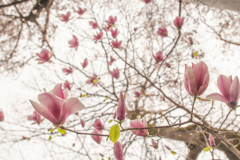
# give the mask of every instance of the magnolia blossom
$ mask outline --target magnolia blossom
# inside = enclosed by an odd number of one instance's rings
[[[76,52],[78,48],[79,43],[78,40],[78,38],[74,35],[73,34],[73,39],[69,41],[68,42],[70,46],[68,47],[73,48],[75,48]]]
[[[156,149],[158,148],[158,143],[156,142],[152,139],[152,145],[149,145]]]
[[[112,41],[112,46],[113,48],[117,48],[121,50],[123,48],[121,47],[122,41],[119,41],[119,43],[117,39],[116,41]]]
[[[83,128],[85,125],[85,121],[81,119],[81,121],[80,121]]]
[[[103,30],[107,32],[108,32],[111,27],[107,26],[105,26],[104,28],[103,26]]]
[[[79,15],[83,15],[86,11],[88,9],[82,9],[80,6],[79,9],[77,12]]]
[[[67,12],[66,15],[62,14],[61,17],[60,21],[61,20],[63,22],[68,22],[69,20],[69,18],[71,14],[70,12]]]
[[[189,44],[192,45],[193,45],[193,41],[192,37],[187,38],[189,39]]]
[[[36,121],[34,122],[40,124],[41,122],[41,116],[36,110],[35,112],[34,110],[33,115],[29,115],[27,118],[29,119],[27,120],[31,120]]]
[[[37,63],[40,64],[47,62],[53,62],[50,60],[53,55],[54,54],[50,51],[46,49],[42,49],[41,53],[37,53],[37,56],[40,58],[36,59],[36,60],[40,61]]]
[[[68,68],[63,68],[62,71],[67,75],[73,72],[73,70],[70,66],[68,70]]]
[[[171,68],[171,65],[169,63],[165,62],[165,65],[169,68]]]
[[[92,85],[97,87],[98,85],[98,79],[96,74],[94,74],[93,77],[92,77],[88,80],[85,82],[88,84],[92,84]]]
[[[89,23],[92,27],[93,29],[97,29],[98,27],[98,26],[97,22],[91,21]]]
[[[209,74],[207,65],[203,62],[202,61],[194,65],[192,62],[192,67],[187,67],[189,66],[185,65],[184,80],[184,85],[187,92],[192,96],[198,96],[202,95],[207,88],[208,87],[209,79]]]
[[[221,93],[222,94],[216,93],[211,94],[206,97],[207,99],[211,99],[223,102],[227,104],[230,108],[235,109],[238,103],[239,95],[240,88],[239,90],[239,80],[237,76],[236,76],[233,81],[232,76],[228,77],[224,76],[225,75],[220,75],[218,78],[217,82],[218,88]]]
[[[215,141],[212,135],[210,133],[209,136],[209,143],[211,147],[215,147],[216,145],[215,146]]]
[[[71,83],[70,85],[69,81],[66,80],[64,84],[64,88],[70,90],[71,90]]]
[[[112,65],[113,62],[117,60],[115,59],[114,59],[111,55],[110,60],[108,63],[109,66]]]
[[[163,38],[168,36],[168,33],[166,28],[164,26],[163,28],[159,28],[157,32],[159,36],[161,36]]]
[[[108,21],[106,21],[107,25],[110,27],[114,26],[116,21],[117,21],[117,17],[115,15],[114,19],[112,16],[110,16]]]
[[[130,127],[133,128],[139,128],[148,127],[147,125],[146,118],[145,116],[142,123],[140,120],[134,120],[130,122]],[[148,129],[141,129],[143,130],[137,129],[139,130],[132,130],[132,133],[138,136],[140,136],[145,137],[149,135]]]
[[[119,121],[121,121],[125,120],[126,112],[126,107],[124,97],[121,91],[120,93],[117,109],[116,116]]]
[[[141,93],[137,91],[134,93],[136,98],[139,98],[141,95]]]
[[[40,104],[34,101],[30,100],[31,103],[34,108],[37,112],[57,126],[59,125],[60,126],[64,124],[68,116],[85,108],[85,106],[76,98],[70,97],[72,98],[67,98],[68,96],[68,91],[67,89],[63,90],[62,88],[62,84],[57,84],[50,92],[46,92],[39,95],[38,98]]]
[[[88,63],[88,62],[87,58],[85,58],[83,63],[82,64],[83,68],[87,67]]]
[[[156,61],[156,63],[158,63],[164,60],[163,57],[162,52],[160,51],[158,52],[157,52],[155,56],[153,54],[153,56]]]
[[[152,0],[140,0],[147,4],[152,2]]]
[[[119,32],[118,33],[118,29],[116,29],[114,30],[112,29],[110,30],[113,38],[116,38]]]
[[[119,77],[119,73],[120,75],[118,68],[114,69],[112,70],[114,71],[110,71],[110,73],[114,79],[115,78],[118,79]]]
[[[0,121],[3,121],[4,119],[4,115],[3,111],[0,111]]]
[[[102,137],[97,135],[91,135],[92,139],[99,144],[100,144]],[[91,133],[94,134],[101,134],[101,131],[100,131],[96,129]]]
[[[98,131],[102,131],[104,128],[104,127],[100,119],[96,119],[94,122],[93,127],[95,127]]]
[[[100,34],[94,35],[95,44],[98,40],[102,39],[103,33],[103,32],[98,33]]]
[[[121,144],[119,144],[121,143],[117,141],[114,145],[114,150],[113,148],[114,152],[114,153],[116,160],[123,160],[124,155],[123,152],[123,148]]]
[[[184,18],[176,17],[174,21],[174,24],[176,28],[180,30],[182,27],[184,20]]]

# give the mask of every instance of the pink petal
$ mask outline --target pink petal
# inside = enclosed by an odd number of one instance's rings
[[[100,136],[95,135],[91,135],[92,139],[99,144],[100,144],[102,137]],[[93,134],[101,134],[101,132],[95,129],[92,133]]]
[[[220,94],[218,93],[215,93],[211,94],[205,97],[208,99],[210,99],[220,101],[226,103],[228,103],[228,100]]]
[[[184,77],[185,75],[184,83],[185,81],[187,88],[190,90],[188,91],[194,95],[197,94],[197,87],[195,75],[194,70],[190,67],[188,67],[185,72]]]
[[[235,77],[235,78],[232,84],[231,83],[230,92],[230,102],[235,102],[237,106],[237,102],[239,97],[239,81],[238,77]]]
[[[59,116],[61,112],[61,108],[64,101],[65,100],[61,99],[54,95],[48,92],[41,94],[38,96],[38,99],[41,104],[42,105],[48,108],[48,109],[57,120],[59,119]]]
[[[38,103],[31,100],[29,100],[32,105],[37,112],[47,119],[53,123],[53,124],[58,125],[58,121],[52,114],[47,107],[44,106]]]
[[[55,95],[59,97],[59,98],[66,99],[67,97],[66,98],[66,93],[63,92],[62,88],[62,84],[57,84],[53,89],[51,92]]]
[[[120,143],[120,142],[117,141],[114,145],[114,150],[113,148],[114,152],[114,153],[116,160],[123,160],[123,155],[124,157],[123,150],[123,149]]]
[[[199,88],[203,83],[205,76],[208,72],[208,68],[206,64],[205,63],[201,61],[202,62],[195,64],[197,65],[194,65],[193,69],[194,71],[197,84],[198,90]]]
[[[61,114],[59,120],[62,125],[66,120],[68,116],[76,112],[80,111],[85,108],[84,104],[81,103],[78,98],[74,98],[72,97],[68,99],[64,102],[64,103],[62,107]]]
[[[198,96],[202,95],[205,90],[207,89],[210,77],[208,72],[207,74],[206,74],[201,87],[199,89],[197,94]]]
[[[28,120],[35,120],[35,116],[34,115],[30,115],[26,118],[28,118]]]
[[[223,75],[220,75],[217,81],[218,87],[223,96],[229,101],[230,101],[230,91],[231,83],[229,78]]]

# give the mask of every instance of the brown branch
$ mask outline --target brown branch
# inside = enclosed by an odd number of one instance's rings
[[[0,8],[8,7],[19,4],[25,2],[29,1],[27,0],[23,0],[21,1],[15,1],[11,3],[2,5],[0,5]]]

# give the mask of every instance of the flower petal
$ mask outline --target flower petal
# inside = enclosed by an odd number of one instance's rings
[[[57,120],[59,120],[59,116],[61,112],[61,108],[64,101],[63,99],[59,98],[51,93],[47,92],[46,93],[40,94],[38,97],[38,99],[41,104],[42,105],[48,109]]]
[[[220,75],[217,81],[218,87],[223,96],[229,101],[230,101],[230,91],[231,83],[229,78],[223,75]]]
[[[62,83],[58,84],[54,87],[52,91],[49,92],[51,92],[55,95],[59,97],[60,98],[64,99],[68,98],[64,96],[66,95],[64,94],[62,88],[62,84],[60,84]]]
[[[52,114],[47,107],[40,104],[31,100],[29,100],[32,105],[37,112],[47,119],[53,123],[53,124],[58,125],[58,121],[57,120]]]
[[[228,103],[228,100],[220,94],[218,93],[215,93],[211,94],[205,97],[208,99],[210,99],[220,101],[226,103]]]
[[[66,120],[68,116],[78,111],[80,111],[85,108],[84,104],[81,103],[78,98],[74,98],[72,97],[68,99],[64,102],[64,103],[62,107],[62,108],[59,120],[62,125]]]
[[[236,106],[237,104],[237,103],[239,96],[239,81],[238,77],[235,77],[235,78],[232,84],[231,83],[230,92],[230,102],[235,102]]]

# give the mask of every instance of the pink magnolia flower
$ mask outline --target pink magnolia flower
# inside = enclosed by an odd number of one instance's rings
[[[156,63],[158,63],[164,60],[163,57],[162,52],[160,51],[156,53],[156,56],[153,55],[153,56],[156,61]]]
[[[96,119],[94,122],[93,127],[95,127],[98,131],[102,131],[104,128],[104,127],[100,119]]]
[[[76,52],[78,48],[79,43],[78,40],[78,38],[74,35],[73,34],[73,39],[69,41],[68,42],[70,46],[68,47],[73,48],[75,48]]]
[[[100,144],[102,137],[97,135],[91,135],[92,139],[99,144]],[[101,131],[100,131],[96,129],[91,133],[94,134],[101,134]]]
[[[122,145],[121,146],[120,142],[117,141],[114,145],[114,150],[113,148],[114,152],[114,153],[116,160],[123,160],[123,156],[124,157]]]
[[[116,41],[112,41],[112,46],[113,48],[117,48],[121,50],[123,48],[121,47],[122,41],[119,41],[119,43],[117,39]]]
[[[63,68],[62,70],[65,74],[66,72],[66,76],[67,75],[73,72],[72,68],[70,66],[68,70],[68,68]]]
[[[169,63],[165,62],[165,65],[169,68],[171,68],[171,65]]]
[[[116,21],[117,21],[117,17],[115,15],[114,19],[112,16],[110,16],[108,21],[106,21],[107,25],[110,27],[114,26]]]
[[[134,93],[136,98],[139,98],[141,95],[141,93],[137,91]]]
[[[209,142],[211,147],[215,147],[216,145],[215,146],[215,141],[212,135],[210,133],[209,136]]]
[[[174,21],[174,24],[176,28],[180,30],[182,27],[184,20],[184,18],[176,17]]]
[[[81,119],[81,124],[83,128],[85,125],[85,121]]]
[[[120,75],[118,68],[114,69],[112,70],[114,71],[110,71],[110,73],[114,79],[115,78],[118,79],[119,77],[119,73]]]
[[[41,116],[36,110],[35,112],[34,110],[33,115],[29,115],[27,118],[29,119],[27,120],[31,120],[36,121],[34,122],[40,124],[41,122]]]
[[[102,29],[107,32],[108,32],[111,27],[107,26],[106,26]]]
[[[67,89],[63,90],[62,88],[62,84],[57,84],[50,92],[46,92],[39,95],[38,98],[40,104],[34,101],[30,100],[31,103],[35,110],[44,117],[50,121],[56,126],[64,124],[68,116],[78,111],[80,111],[86,107],[76,98],[70,97],[72,98],[67,98],[68,96],[68,91]]]
[[[134,120],[130,122],[130,127],[133,128],[139,128],[148,127],[147,125],[146,118],[145,116],[142,123],[140,120]],[[132,133],[138,136],[140,136],[145,137],[149,135],[148,129],[141,129],[143,130],[137,129],[139,130],[132,130]]]
[[[70,85],[69,81],[66,80],[64,84],[64,88],[70,90],[71,90],[71,83]]]
[[[4,115],[3,111],[0,111],[0,121],[3,121],[4,119]]]
[[[60,21],[61,20],[63,22],[68,22],[69,20],[69,18],[71,14],[70,12],[67,12],[66,15],[62,14],[61,17]]]
[[[184,82],[184,85],[187,92],[192,96],[199,96],[204,93],[205,90],[207,89],[209,81],[209,74],[207,65],[203,62],[202,61],[196,64],[193,64],[192,62],[192,67],[187,67],[189,66],[185,65]]]
[[[125,120],[126,112],[126,107],[124,97],[121,91],[120,93],[117,109],[116,116],[119,121],[121,121]]]
[[[89,23],[92,27],[93,29],[97,29],[98,27],[98,26],[97,22],[90,21]]]
[[[87,67],[88,63],[88,62],[87,58],[85,58],[83,63],[82,64],[83,68]]]
[[[163,28],[159,28],[157,32],[157,34],[163,38],[168,36],[168,33],[166,28],[164,26]]]
[[[116,38],[119,32],[118,33],[118,29],[116,29],[114,30],[112,29],[110,30],[113,38]]]
[[[98,33],[100,34],[94,35],[95,44],[98,40],[102,39],[103,33],[103,32]]]
[[[82,9],[80,6],[79,9],[77,12],[79,15],[83,15],[86,11],[88,9]]]
[[[92,77],[88,80],[85,82],[88,84],[92,84],[92,85],[97,87],[98,85],[98,79],[96,74],[94,74],[93,77]]]
[[[189,44],[192,45],[193,45],[193,41],[192,37],[187,38],[189,39]]]
[[[152,2],[152,0],[140,0],[147,4]]]
[[[239,95],[239,80],[237,76],[233,80],[231,75],[229,78],[223,75],[220,75],[218,78],[217,82],[218,88],[221,93],[222,94],[217,93],[213,93],[209,95],[205,98],[210,99],[211,99],[223,102],[227,104],[230,108],[235,109],[238,103]]]
[[[37,53],[37,56],[40,58],[36,59],[36,60],[40,61],[37,63],[40,64],[47,62],[53,62],[50,60],[53,55],[54,54],[50,51],[46,49],[42,49],[41,53]]]
[[[158,143],[156,142],[152,139],[152,145],[149,145],[156,149],[158,148]]]
[[[109,66],[112,65],[113,62],[117,60],[115,59],[114,59],[111,55],[110,60],[108,63]]]

